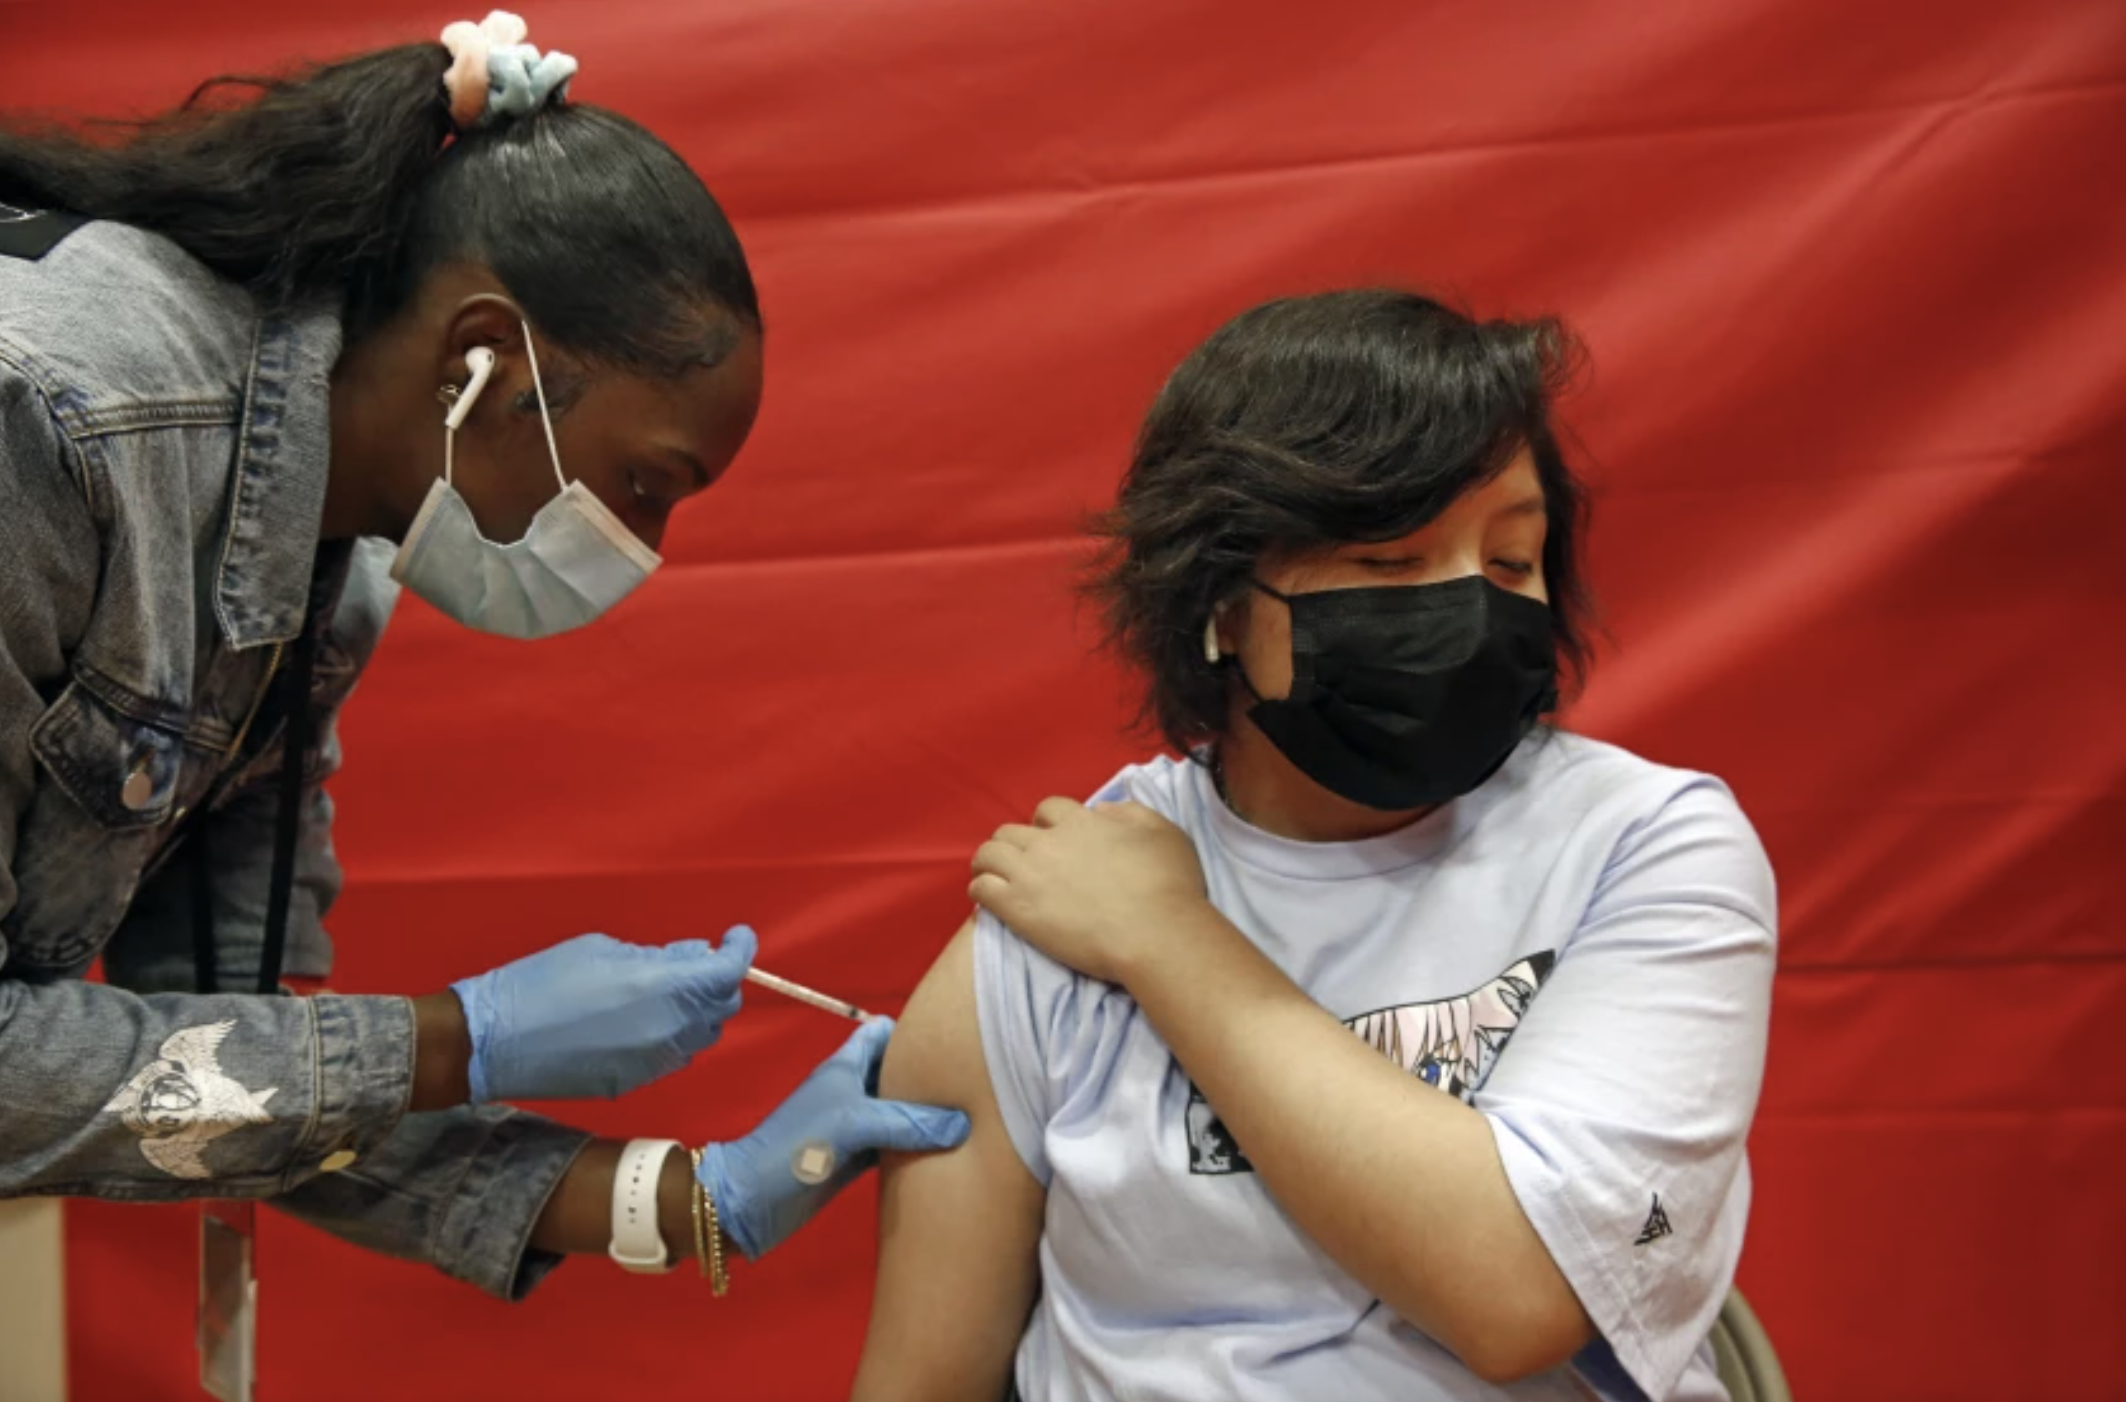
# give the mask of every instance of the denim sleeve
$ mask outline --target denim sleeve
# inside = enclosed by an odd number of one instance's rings
[[[44,985],[0,978],[0,1196],[42,1194],[153,1202],[194,1197],[268,1197],[314,1177],[335,1155],[365,1155],[385,1143],[404,1114],[411,1092],[411,1006],[400,998],[327,996],[303,999],[249,995],[141,994],[71,979]]]
[[[407,1115],[382,1135],[345,1146],[358,1157],[337,1171],[317,1174],[271,1203],[276,1209],[370,1251],[425,1263],[502,1299],[522,1299],[562,1258],[528,1250],[529,1232],[555,1187],[590,1136],[523,1112],[493,1107]],[[261,780],[246,784],[211,816],[218,969],[225,986],[250,987],[259,964],[276,803],[269,776],[279,769],[277,748],[253,766]],[[194,973],[190,939],[191,872],[181,857],[142,888],[105,956],[110,980],[142,993],[190,989]],[[322,978],[331,973],[331,948],[322,923],[341,885],[330,837],[332,805],[321,783],[309,787],[291,908],[286,969],[291,976]],[[336,769],[339,749],[328,725],[319,774]]]
[[[551,1194],[591,1136],[526,1112],[492,1106],[408,1115],[383,1145],[342,1172],[322,1175],[273,1203],[274,1208],[378,1254],[425,1262],[506,1301],[520,1299],[563,1259],[528,1247],[530,1233]]]

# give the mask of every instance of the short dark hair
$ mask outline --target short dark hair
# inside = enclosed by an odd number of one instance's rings
[[[455,129],[443,80],[452,56],[440,43],[421,43],[369,53],[282,77],[213,79],[175,111],[132,124],[124,141],[95,141],[55,125],[33,130],[17,118],[0,123],[0,200],[123,222],[165,236],[272,308],[321,302],[339,309],[354,340],[400,311],[432,269],[458,259],[490,267],[543,335],[587,359],[670,374],[717,361],[762,320],[746,258],[727,219],[698,176],[656,136],[611,111],[564,102],[467,131]]]
[[[1162,389],[1142,429],[1116,505],[1095,524],[1103,545],[1090,590],[1104,608],[1110,643],[1149,678],[1143,716],[1184,752],[1223,733],[1228,721],[1229,674],[1206,661],[1202,640],[1212,608],[1244,591],[1263,557],[1329,545],[1400,538],[1432,520],[1464,491],[1501,471],[1524,446],[1531,452],[1545,496],[1548,531],[1543,560],[1563,690],[1583,680],[1590,660],[1591,603],[1578,554],[1588,519],[1588,494],[1560,451],[1551,405],[1577,360],[1577,342],[1554,319],[1479,322],[1429,297],[1397,290],[1351,290],[1272,301],[1233,318],[1184,360]]]

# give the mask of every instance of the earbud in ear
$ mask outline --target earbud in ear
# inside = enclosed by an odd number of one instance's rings
[[[453,431],[460,427],[484,389],[493,372],[495,361],[494,351],[487,347],[475,347],[467,352],[466,362],[470,376],[468,384],[455,398],[446,417],[446,428]]]
[[[1223,655],[1219,643],[1216,613],[1207,620],[1204,638],[1204,649],[1206,660],[1213,665],[1220,664]]]

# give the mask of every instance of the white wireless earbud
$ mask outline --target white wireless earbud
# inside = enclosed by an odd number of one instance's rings
[[[489,347],[475,347],[467,352],[466,362],[470,375],[470,380],[464,389],[457,394],[446,416],[446,428],[454,432],[462,425],[492,375],[495,363],[495,352]]]
[[[1204,639],[1204,649],[1206,660],[1214,666],[1223,659],[1218,637],[1217,618],[1215,612],[1207,621]]]

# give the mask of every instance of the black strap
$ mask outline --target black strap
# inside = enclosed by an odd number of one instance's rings
[[[0,202],[0,255],[30,261],[39,260],[67,236],[88,222],[85,218],[60,211],[33,209]]]
[[[185,862],[190,875],[195,986],[200,993],[219,992],[213,899],[212,861],[209,826],[198,821],[186,836]]]
[[[272,867],[257,991],[270,994],[277,992],[284,959],[295,862],[301,826],[305,759],[310,748],[313,714],[310,695],[319,630],[315,619],[310,619],[297,641],[293,666],[288,676],[285,708],[284,757],[281,775]]]
[[[261,993],[278,993],[284,961],[296,855],[301,830],[305,759],[312,741],[313,717],[310,695],[319,628],[313,616],[296,642],[292,664],[282,675],[275,700],[283,722],[284,753],[280,776],[272,863],[257,987]],[[202,812],[185,838],[191,872],[195,986],[201,993],[219,992],[213,892],[213,869],[207,815]]]

